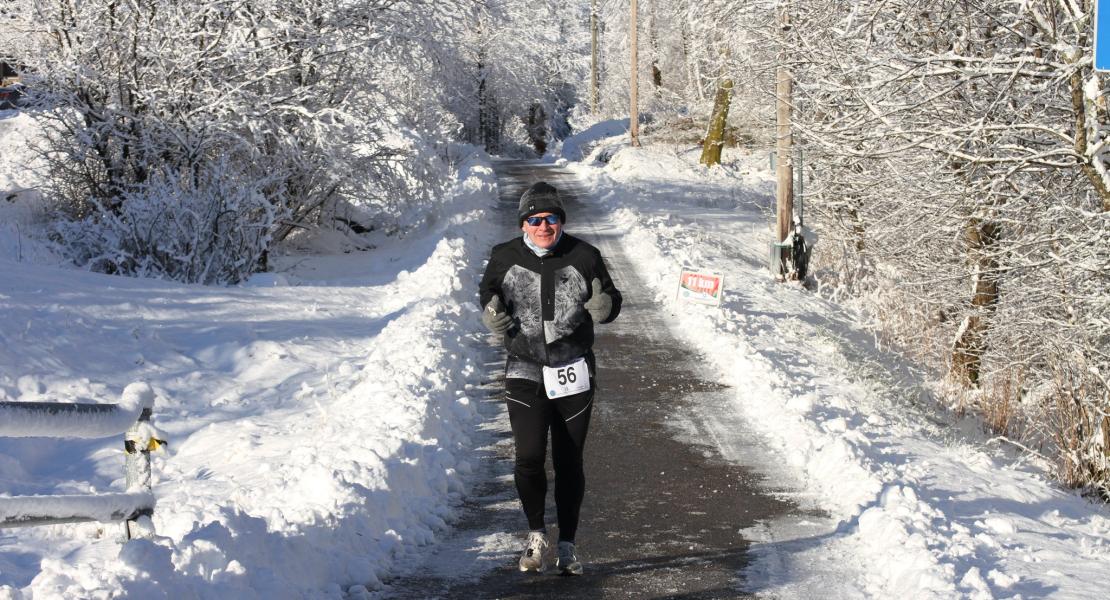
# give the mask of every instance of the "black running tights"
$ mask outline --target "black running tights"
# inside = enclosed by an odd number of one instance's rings
[[[547,483],[545,466],[548,432],[551,432],[552,459],[555,475],[555,495],[560,541],[574,541],[585,487],[583,464],[583,451],[592,409],[593,389],[582,393],[555,399],[548,399],[542,385],[526,379],[506,379],[508,412],[515,443],[514,481],[531,530],[543,529]]]

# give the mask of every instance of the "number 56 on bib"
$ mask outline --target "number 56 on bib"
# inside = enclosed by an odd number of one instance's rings
[[[548,398],[553,399],[580,393],[590,389],[589,370],[584,357],[570,363],[554,367],[543,367],[544,384]]]

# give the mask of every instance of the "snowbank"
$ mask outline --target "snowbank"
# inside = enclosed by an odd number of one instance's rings
[[[155,460],[155,539],[119,543],[100,525],[67,525],[19,530],[0,539],[0,595],[32,597],[271,598],[337,597],[379,587],[397,560],[433,541],[448,525],[467,485],[469,429],[477,417],[472,396],[483,348],[471,281],[476,281],[491,238],[484,212],[494,201],[494,173],[476,153],[465,164],[446,204],[450,216],[404,240],[382,239],[376,250],[325,257],[286,257],[282,272],[267,282],[233,288],[207,288],[2,262],[7,285],[0,297],[0,398],[29,402],[108,396],[131,380],[148,380],[160,398],[154,421],[169,439],[170,455]],[[122,488],[122,451],[117,440],[55,445],[36,440],[0,439],[0,491],[15,495],[108,492]]]
[[[585,129],[560,141],[551,148],[545,156],[545,160],[554,161],[562,160],[577,161],[583,161],[601,146],[613,143],[613,138],[627,134],[629,127],[629,119],[614,119],[594,123]]]

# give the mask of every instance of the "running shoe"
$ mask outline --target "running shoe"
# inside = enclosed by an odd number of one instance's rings
[[[556,565],[560,572],[565,575],[581,575],[583,572],[583,567],[576,554],[574,542],[560,541],[558,543],[557,561]]]
[[[528,536],[525,548],[519,560],[519,569],[523,572],[540,572],[544,569],[543,560],[545,552],[549,545],[545,532],[541,531],[531,531]]]

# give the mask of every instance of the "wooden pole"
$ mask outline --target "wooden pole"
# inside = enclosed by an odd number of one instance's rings
[[[776,242],[783,242],[792,229],[793,205],[793,146],[791,122],[792,114],[792,76],[789,68],[785,66],[786,54],[785,49],[780,55],[780,64],[777,70],[777,88],[776,92],[777,106],[777,191],[776,195],[777,219]],[[789,31],[790,25],[787,13],[784,8],[780,14],[780,24],[784,32]],[[790,247],[780,248],[780,264],[785,267],[790,257]]]
[[[599,112],[598,89],[599,80],[598,73],[598,25],[597,0],[592,0],[591,13],[591,47],[592,51],[591,62],[591,91],[590,98],[592,115],[596,116]]]
[[[638,124],[638,74],[637,31],[637,0],[631,0],[630,37],[631,70],[630,89],[630,130],[631,146],[640,147]]]

